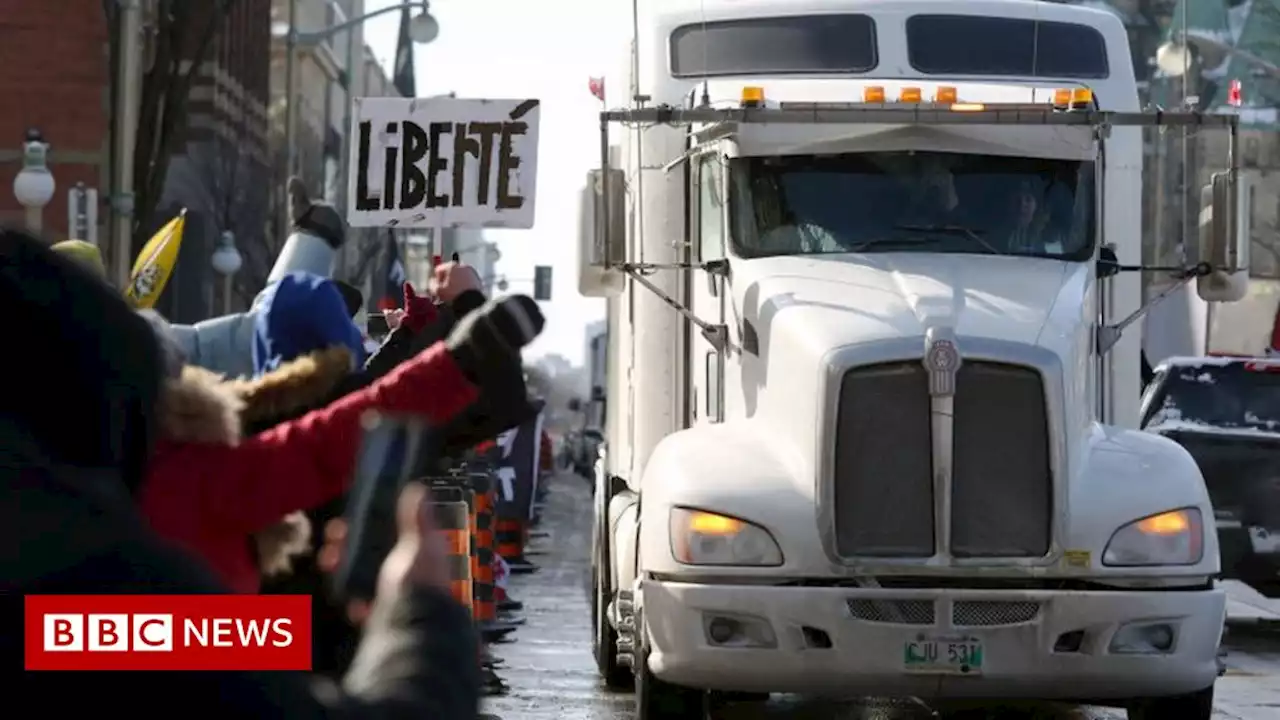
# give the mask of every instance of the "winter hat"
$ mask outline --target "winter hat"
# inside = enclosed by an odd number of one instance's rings
[[[58,402],[50,403],[38,393],[8,392],[5,419],[18,424],[54,461],[79,467],[118,469],[124,482],[132,487],[141,480],[156,427],[154,413],[160,390],[160,360],[153,334],[120,295],[62,253],[52,252],[49,242],[25,232],[0,230],[0,305],[7,309],[10,333],[39,352],[13,352],[6,354],[6,374],[15,388],[26,382],[33,387],[56,385],[60,390]]]
[[[52,250],[72,259],[91,271],[96,276],[105,280],[107,276],[105,265],[98,247],[91,243],[76,239],[65,240],[51,246]]]
[[[252,349],[255,373],[260,375],[303,355],[335,346],[345,346],[360,367],[364,364],[363,336],[348,314],[348,307],[333,280],[311,273],[296,271],[288,274],[265,289],[260,296],[254,319],[254,344]]]

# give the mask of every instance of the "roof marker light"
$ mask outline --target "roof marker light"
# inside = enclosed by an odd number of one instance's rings
[[[1055,89],[1053,97],[1053,105],[1063,107],[1069,106],[1071,103],[1072,91],[1069,89]]]
[[[922,95],[920,87],[903,87],[900,93],[899,101],[905,103],[918,103],[922,101]]]
[[[869,103],[885,103],[885,91],[883,86],[868,86],[864,88],[863,97],[863,101]]]
[[[1093,104],[1094,98],[1092,90],[1085,88],[1076,88],[1072,90],[1071,99],[1071,104],[1073,108],[1078,105],[1089,106]]]
[[[763,106],[765,98],[764,92],[762,87],[752,86],[747,86],[742,88],[741,99],[741,105],[744,107],[758,107]]]
[[[934,103],[957,103],[957,88],[950,86],[940,86],[936,89]]]

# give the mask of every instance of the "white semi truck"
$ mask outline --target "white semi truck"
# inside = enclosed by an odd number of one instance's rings
[[[1125,30],[1112,14],[1066,5],[1018,0],[664,0],[638,1],[627,67],[606,82],[613,111],[601,114],[601,167],[589,176],[579,283],[582,294],[609,298],[606,448],[596,481],[593,587],[596,662],[608,685],[634,685],[639,720],[698,716],[717,692],[900,695],[926,699],[1046,698],[1126,706],[1131,718],[1210,718],[1225,610],[1212,510],[1196,462],[1177,444],[1139,431],[1141,126],[1218,128],[1235,138],[1235,118],[1140,110]],[[1182,278],[1209,301],[1237,301],[1248,279],[1233,160],[1205,191],[1200,234]]]

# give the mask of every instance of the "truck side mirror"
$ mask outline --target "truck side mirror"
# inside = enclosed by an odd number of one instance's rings
[[[1120,272],[1120,267],[1117,255],[1112,247],[1108,246],[1104,246],[1099,249],[1099,255],[1096,268],[1096,274],[1098,279],[1104,279],[1115,275]]]
[[[603,170],[593,170],[588,173],[587,183],[581,194],[579,240],[579,293],[586,297],[615,297],[625,289],[625,275],[616,267],[626,261],[626,175],[621,169],[609,168],[607,184]]]
[[[1248,272],[1251,235],[1251,204],[1252,184],[1243,176],[1234,177],[1229,171],[1213,174],[1211,183],[1202,188],[1196,263],[1208,263],[1211,269],[1210,274],[1197,278],[1197,293],[1206,302],[1234,302],[1243,299],[1247,293],[1249,277]]]

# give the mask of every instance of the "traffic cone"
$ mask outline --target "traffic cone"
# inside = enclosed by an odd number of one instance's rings
[[[491,475],[480,473],[475,473],[468,476],[474,499],[472,520],[474,538],[472,560],[472,572],[474,596],[474,616],[478,629],[483,636],[502,638],[522,622],[514,622],[509,619],[500,617],[495,597],[494,544],[493,524],[496,505],[496,488]]]
[[[526,525],[521,520],[508,518],[498,520],[496,524],[496,540],[498,553],[506,563],[510,574],[527,574],[538,571],[538,567],[525,558],[524,551],[526,532]]]

